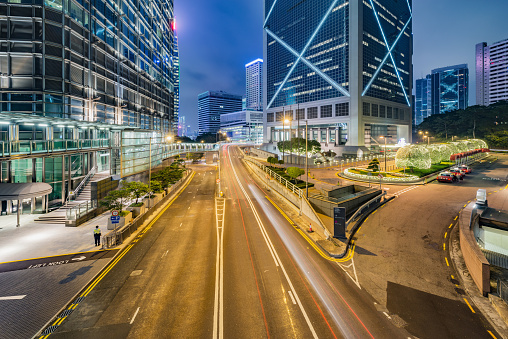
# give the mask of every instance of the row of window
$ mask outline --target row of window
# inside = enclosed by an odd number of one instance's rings
[[[267,122],[282,122],[286,119],[295,120],[305,120],[305,109],[296,109],[296,117],[293,115],[293,111],[291,110],[279,112],[271,112],[267,113]],[[335,104],[335,117],[342,117],[349,116],[349,103],[341,103]],[[324,105],[320,107],[320,118],[333,118],[333,105]],[[307,111],[307,119],[318,119],[318,107],[310,107],[306,109]]]
[[[373,104],[367,102],[363,102],[363,116],[370,116],[375,117],[392,119],[399,120],[405,120],[409,117],[404,109],[395,108],[383,105]]]

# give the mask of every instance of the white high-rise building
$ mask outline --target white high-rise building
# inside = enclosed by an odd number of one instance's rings
[[[476,104],[486,106],[504,100],[508,100],[508,39],[489,45],[485,41],[476,45]]]
[[[245,65],[246,69],[246,105],[245,109],[260,111],[264,110],[263,109],[263,95],[262,97],[263,89],[263,59],[257,59]]]

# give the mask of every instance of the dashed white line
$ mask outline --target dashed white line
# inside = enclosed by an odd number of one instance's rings
[[[288,290],[288,293],[292,301],[292,303],[296,305],[297,304],[295,300],[291,290]]]
[[[132,325],[140,309],[140,307],[138,307],[134,315],[133,316],[133,317],[130,322],[131,326]]]
[[[390,316],[385,312],[382,313],[387,317],[387,318],[391,320],[391,316]]]

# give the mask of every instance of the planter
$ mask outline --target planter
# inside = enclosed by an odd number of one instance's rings
[[[143,205],[139,207],[129,207],[127,210],[132,212],[132,217],[135,218],[139,216],[140,215],[144,214],[146,211],[146,207],[144,202],[143,201]]]
[[[120,217],[118,224],[113,224],[111,220],[111,217],[108,218],[108,222],[107,229],[110,230],[119,229],[126,225],[127,224],[133,219],[132,216],[132,212],[130,212],[124,217]]]

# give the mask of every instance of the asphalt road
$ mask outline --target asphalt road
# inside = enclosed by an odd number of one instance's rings
[[[386,313],[356,282],[353,261],[338,263],[327,260],[318,253],[266,197],[271,196],[259,188],[239,159],[240,152],[234,147],[224,147],[221,159],[221,188],[225,193],[225,199],[215,199],[216,172],[208,167],[196,166],[196,175],[189,185],[148,231],[138,238],[128,251],[89,293],[86,297],[62,323],[51,338],[173,338],[177,337],[250,338],[288,337],[301,338],[407,338],[408,334],[397,320],[387,318]]]
[[[457,279],[447,248],[448,239],[456,217],[467,202],[474,200],[477,189],[484,188],[491,193],[505,187],[508,183],[508,156],[500,154],[498,162],[478,164],[473,167],[473,173],[457,184],[450,184],[434,182],[424,186],[407,187],[403,190],[398,192],[399,196],[368,218],[357,235],[357,257],[359,282],[372,296],[392,314],[396,314],[407,323],[405,327],[411,334],[420,338],[492,338],[488,331],[496,333],[464,292]],[[473,313],[468,303],[472,304]]]

